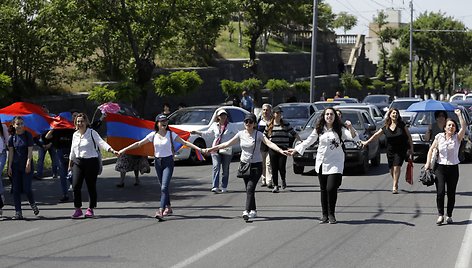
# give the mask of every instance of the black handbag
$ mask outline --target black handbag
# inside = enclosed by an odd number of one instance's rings
[[[430,186],[434,185],[436,178],[436,176],[433,170],[431,169],[426,169],[425,171],[424,167],[422,167],[420,175],[419,180],[423,185]]]
[[[238,168],[237,175],[238,178],[250,178],[251,176],[251,165],[250,161],[247,163],[240,161],[240,164]],[[255,149],[257,140],[257,129],[256,132],[255,138],[253,151],[250,160],[251,160],[254,154]]]

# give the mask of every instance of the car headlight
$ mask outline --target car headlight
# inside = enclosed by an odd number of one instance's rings
[[[357,143],[353,141],[344,141],[345,148],[348,149],[358,149],[360,148],[358,143]]]
[[[422,141],[421,134],[415,133],[417,134],[411,134],[412,141]]]

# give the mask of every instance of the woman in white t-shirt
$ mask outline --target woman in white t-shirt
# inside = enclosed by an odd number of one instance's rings
[[[157,175],[161,188],[160,208],[156,211],[155,218],[160,220],[165,216],[170,215],[173,213],[170,202],[169,186],[174,167],[174,161],[173,156],[174,154],[173,141],[183,144],[191,148],[201,152],[201,149],[190,142],[184,140],[175,133],[168,129],[168,118],[163,114],[159,114],[155,120],[155,131],[148,134],[145,138],[126,147],[119,151],[120,156],[128,150],[141,147],[143,145],[152,142],[154,146],[155,166]]]
[[[460,145],[465,135],[466,123],[460,109],[456,109],[455,112],[460,121],[461,128],[458,131],[458,124],[452,118],[447,118],[445,122],[444,131],[436,135],[427,155],[427,160],[424,168],[429,170],[434,148],[438,150],[438,155],[435,166],[436,184],[437,195],[436,199],[438,214],[437,225],[442,225],[445,220],[447,224],[453,224],[452,214],[455,204],[455,199],[456,189],[459,177],[459,151]],[[444,217],[444,204],[446,192],[447,187],[447,211],[446,220]]]
[[[246,221],[249,219],[255,218],[257,215],[255,197],[255,189],[262,172],[262,162],[263,160],[260,149],[261,143],[263,143],[273,150],[283,154],[288,155],[288,152],[284,151],[271,141],[261,132],[256,129],[256,116],[253,114],[247,114],[244,120],[245,129],[238,132],[233,138],[228,141],[212,147],[207,150],[210,152],[216,151],[233,145],[239,142],[242,150],[241,154],[240,161],[244,163],[250,163],[250,167],[251,171],[250,178],[244,178],[246,189],[246,208],[243,212],[243,217]]]

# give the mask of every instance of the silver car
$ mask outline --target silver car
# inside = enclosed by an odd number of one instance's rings
[[[169,116],[169,125],[188,132],[194,131],[198,131],[200,132],[208,130],[211,125],[215,120],[217,116],[216,113],[218,109],[225,109],[228,114],[228,121],[236,124],[237,129],[242,130],[244,129],[243,121],[245,117],[249,112],[239,107],[233,106],[195,106],[193,107],[188,107],[177,110]],[[192,163],[198,163],[198,159],[194,150],[186,147],[183,147],[175,153],[175,160],[188,160]],[[200,136],[200,135],[191,134],[188,140],[190,142],[201,148],[205,148],[210,147],[213,141],[213,137],[209,137],[209,135]],[[240,148],[238,144],[233,147],[233,152],[240,152]]]

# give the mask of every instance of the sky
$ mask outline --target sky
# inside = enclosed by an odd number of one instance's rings
[[[322,0],[331,6],[334,14],[336,14],[343,11],[356,16],[358,19],[357,26],[346,33],[349,34],[368,34],[368,24],[371,22],[374,15],[378,14],[378,11],[389,8],[400,9],[401,11],[401,21],[408,24],[410,20],[410,7],[409,9],[410,0]],[[446,15],[464,23],[466,27],[472,30],[472,0],[413,0],[413,5],[414,9],[413,16],[414,19],[426,11],[429,12],[439,12],[446,13]],[[337,34],[343,34],[342,29],[336,29]]]

